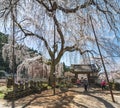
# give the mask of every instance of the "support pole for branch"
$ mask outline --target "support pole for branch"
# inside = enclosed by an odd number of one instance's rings
[[[15,31],[15,27],[14,18],[15,20],[14,13],[14,0],[11,1],[11,7],[12,5],[11,9],[11,13],[12,27],[12,69],[13,75],[12,73],[13,83],[13,93],[12,104],[12,108],[15,108],[15,92],[14,88],[15,82],[15,75],[14,77],[15,71],[15,53],[14,49],[15,41],[15,35],[14,37]]]
[[[54,60],[53,59],[54,64],[53,62],[54,67],[53,71],[54,83],[53,91],[53,95],[55,95],[55,88],[56,84],[55,86],[56,81],[55,83],[55,76],[56,78],[55,73],[55,40],[56,42],[55,37],[56,34],[55,29],[56,29],[55,26],[55,21],[54,24],[54,58],[53,56]]]
[[[110,93],[111,93],[112,101],[115,102],[114,98],[111,87],[110,86],[109,80],[106,68],[104,62],[102,54],[99,46],[98,41],[94,28],[91,17],[90,15],[90,19],[93,31],[95,39],[98,49],[102,63],[105,73],[106,77],[109,87]]]

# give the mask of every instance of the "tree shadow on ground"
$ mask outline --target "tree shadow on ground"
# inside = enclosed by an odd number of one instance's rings
[[[92,95],[93,94],[96,93],[100,93],[102,91],[99,90],[86,92],[85,91],[83,92],[79,91],[81,92],[73,90],[72,90],[69,91],[80,93],[78,94],[82,94],[90,96],[95,98],[104,104],[106,108],[116,108],[114,106],[107,101],[100,97]],[[91,94],[91,93],[92,93],[92,94]]]
[[[34,101],[39,98],[43,98],[52,96],[54,95],[47,95],[37,94],[33,94],[35,95],[30,96],[32,95],[28,96],[30,99],[29,100],[23,99],[19,104],[23,103],[24,105],[23,104],[22,108],[26,108],[28,106]]]
[[[114,106],[107,101],[100,97],[95,96],[88,93],[87,94],[87,95],[95,98],[104,104],[106,108],[116,108]]]
[[[31,104],[31,102],[32,102],[37,99],[37,96],[36,96],[32,99],[21,108],[26,108],[27,106]]]
[[[74,102],[73,100],[74,96],[71,96],[66,93],[68,92],[58,92],[60,93],[56,93],[56,95],[51,95],[47,96],[49,95],[45,96],[46,95],[41,96],[37,96],[33,97],[30,101],[29,99],[29,103],[28,101],[22,108],[25,108],[30,105],[31,106],[45,106],[43,105],[47,104],[47,107],[45,108],[62,108],[66,107],[69,108],[70,107],[69,104],[71,103],[76,106],[78,107],[87,108],[89,108],[79,103]],[[59,97],[57,99],[53,97],[55,96]],[[44,101],[41,99],[44,98]]]
[[[31,106],[43,106],[47,104],[48,106],[45,108],[63,108],[67,106],[67,108],[69,108],[69,106],[71,102],[74,106],[79,107],[86,108],[90,108],[86,106],[85,105],[78,102],[78,103],[74,101],[75,94],[80,94],[87,95],[91,97],[95,98],[102,103],[103,103],[106,108],[115,108],[112,104],[105,100],[101,97],[96,96],[93,94],[97,93],[101,93],[102,92],[98,90],[94,91],[95,90],[87,92],[72,90],[68,90],[68,92],[57,92],[56,95],[52,95],[47,92],[44,94],[37,94],[30,96],[29,95],[29,99],[25,98],[21,99],[19,103],[19,100],[18,103],[19,105],[23,105],[22,108],[25,108]],[[70,95],[68,94],[69,92],[74,93],[74,95]]]
[[[68,91],[75,92],[80,94],[87,93],[84,91],[78,91],[74,90],[70,90]],[[92,91],[88,91],[87,94],[89,92],[90,93],[94,93],[92,94],[97,93],[101,93],[101,90],[96,90]]]

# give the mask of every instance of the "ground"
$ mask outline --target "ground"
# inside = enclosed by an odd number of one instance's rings
[[[36,94],[32,95],[19,99],[15,101],[15,108],[120,108],[120,91],[113,91],[115,100],[115,104],[112,100],[111,95],[109,91],[103,91],[99,88],[89,88],[88,92],[84,92],[84,91],[83,87],[78,87],[80,88],[75,87],[74,88],[70,88],[67,92],[62,92],[58,89],[56,89],[56,93],[57,94],[53,95],[53,90],[47,90],[43,92],[40,94]],[[0,108],[11,108],[11,102],[1,99],[0,102]]]

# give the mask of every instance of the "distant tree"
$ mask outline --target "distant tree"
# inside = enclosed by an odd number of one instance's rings
[[[4,44],[8,42],[8,36],[0,32],[0,70],[4,70],[8,72],[9,72],[9,61],[7,61],[5,62],[2,57],[2,48]]]
[[[70,68],[68,66],[67,67],[63,61],[63,66],[64,72],[66,72],[70,71]]]

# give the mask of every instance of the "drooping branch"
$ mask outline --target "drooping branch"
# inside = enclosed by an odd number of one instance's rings
[[[24,29],[23,28],[19,23],[15,20],[16,25],[18,26],[20,30],[24,33],[25,37],[23,38],[26,38],[28,36],[34,36],[43,41],[47,50],[48,50],[50,56],[53,57],[53,51],[52,53],[51,49],[48,44],[46,40],[43,36],[39,36],[39,35],[32,32],[28,30]]]
[[[103,6],[98,3],[96,2],[98,1],[94,2],[94,0],[93,1],[94,6],[96,6],[97,10],[102,13],[105,17],[106,20],[109,25],[110,28],[112,28],[110,29],[114,31],[116,37],[117,37],[116,32],[117,31],[119,31],[119,29],[116,23],[118,19],[118,17],[116,20],[116,14],[120,15],[120,11],[119,13],[120,8],[115,1],[114,2],[114,7],[111,3],[111,2],[106,1],[108,0],[104,0],[104,8],[102,7]],[[118,9],[116,9],[117,6]]]
[[[43,5],[47,11],[52,12],[57,9],[58,9],[66,13],[74,13],[79,9],[85,8],[93,4],[92,1],[93,0],[90,0],[86,2],[79,6],[76,6],[75,8],[69,9],[71,8],[67,9],[69,8],[63,8],[65,7],[59,6],[54,0],[53,5],[51,1],[52,0],[47,1],[50,3],[51,7],[51,8],[44,3],[44,0],[36,0],[38,3]]]
[[[53,19],[55,24],[57,28],[57,32],[58,32],[61,39],[61,50],[63,50],[65,42],[63,32],[61,30],[59,22],[57,20],[56,16],[54,14]]]
[[[76,50],[80,50],[76,47],[76,44],[72,46],[68,46],[61,50],[60,51],[56,59],[55,58],[55,63],[58,63],[65,52],[70,51],[68,52],[72,52]]]
[[[2,7],[4,7],[0,9],[0,18],[4,17],[3,16],[7,17],[9,15],[11,8],[15,8],[15,7],[20,0],[15,0],[13,4],[11,4],[11,0],[9,1],[6,2],[8,3],[3,3],[7,1],[3,1],[2,4],[3,2]]]
[[[75,13],[79,8],[79,6],[78,6],[73,9],[67,9],[60,6],[58,6],[58,9],[66,13]]]
[[[58,9],[66,13],[75,13],[75,12],[79,10],[77,9],[81,9],[86,8],[94,3],[92,3],[92,0],[91,0],[88,1],[83,4],[79,6],[74,7],[76,8],[70,9],[69,7],[69,9],[59,6],[58,5]]]
[[[36,0],[38,3],[43,5],[48,12],[52,12],[56,10],[57,8],[57,3],[55,2],[52,3],[51,0],[48,0],[49,3],[51,7],[49,7],[45,2],[44,4],[44,0]]]
[[[47,11],[51,11],[51,9],[49,9],[49,8],[44,2],[44,0],[35,0],[40,4],[41,4],[45,7]]]
[[[115,9],[119,6],[116,6],[119,4],[119,0],[117,3],[117,0],[115,4],[117,5],[115,6],[106,0],[103,1],[110,6],[117,14],[120,14],[120,9]]]

